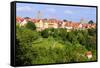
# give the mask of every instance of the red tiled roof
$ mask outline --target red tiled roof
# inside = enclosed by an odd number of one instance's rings
[[[24,21],[24,19],[20,17],[16,17],[16,22],[20,22],[19,23],[23,21]]]
[[[87,23],[82,24],[78,22],[74,22],[70,21],[65,22],[63,21],[55,19],[51,18],[53,19],[38,19],[26,18],[16,17],[16,22],[20,22],[19,23],[25,20],[28,21],[32,21],[34,23],[41,21],[40,20],[44,22],[48,22],[50,24],[54,24],[54,23],[58,24],[59,28],[61,26],[63,22],[66,24],[64,26],[76,28],[79,28],[81,24],[82,29],[83,28],[95,28],[96,26],[96,24],[85,24]]]
[[[85,53],[86,57],[88,55],[92,55],[92,53],[93,52],[89,51]]]

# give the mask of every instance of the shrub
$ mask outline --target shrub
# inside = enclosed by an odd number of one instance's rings
[[[25,27],[31,30],[36,30],[36,27],[34,23],[30,21],[29,20]]]

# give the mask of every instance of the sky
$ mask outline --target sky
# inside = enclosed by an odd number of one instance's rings
[[[79,19],[84,19],[88,21],[93,20],[95,23],[96,21],[96,8],[94,7],[87,7],[73,6],[69,6],[55,5],[40,4],[23,3],[17,3],[16,6],[16,15],[21,17],[25,17],[36,18],[38,14],[38,11],[42,12],[41,13],[41,18],[47,18],[48,19],[53,18],[61,20],[65,19],[71,21],[79,22],[81,20]]]

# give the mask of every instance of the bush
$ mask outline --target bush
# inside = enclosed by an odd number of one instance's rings
[[[36,27],[34,23],[30,21],[29,20],[25,27],[31,30],[36,30]]]
[[[21,65],[28,65],[32,63],[31,61],[33,60],[32,51],[32,42],[39,38],[40,37],[38,32],[30,30],[31,29],[21,28],[19,29],[17,29],[16,32],[16,64]]]
[[[16,33],[16,62],[19,66],[20,64],[24,65],[37,64],[42,64],[59,63],[76,62],[87,61],[96,60],[96,38],[95,31],[94,29],[88,30],[74,30],[70,32],[67,32],[67,30],[62,28],[57,29],[51,28],[46,29],[40,32],[38,32],[32,29],[25,27],[18,27],[18,26],[17,24]],[[87,50],[92,51],[93,55],[93,58],[89,60],[85,55],[85,52],[89,51]]]
[[[44,38],[48,38],[49,36],[50,35],[48,30],[46,29],[41,32],[41,36]]]

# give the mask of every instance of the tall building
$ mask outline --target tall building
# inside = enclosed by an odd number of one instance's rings
[[[83,18],[81,18],[80,21],[81,24],[84,24],[89,22]]]
[[[36,15],[37,20],[38,19],[41,19],[42,17],[42,12],[40,11],[38,11]]]

